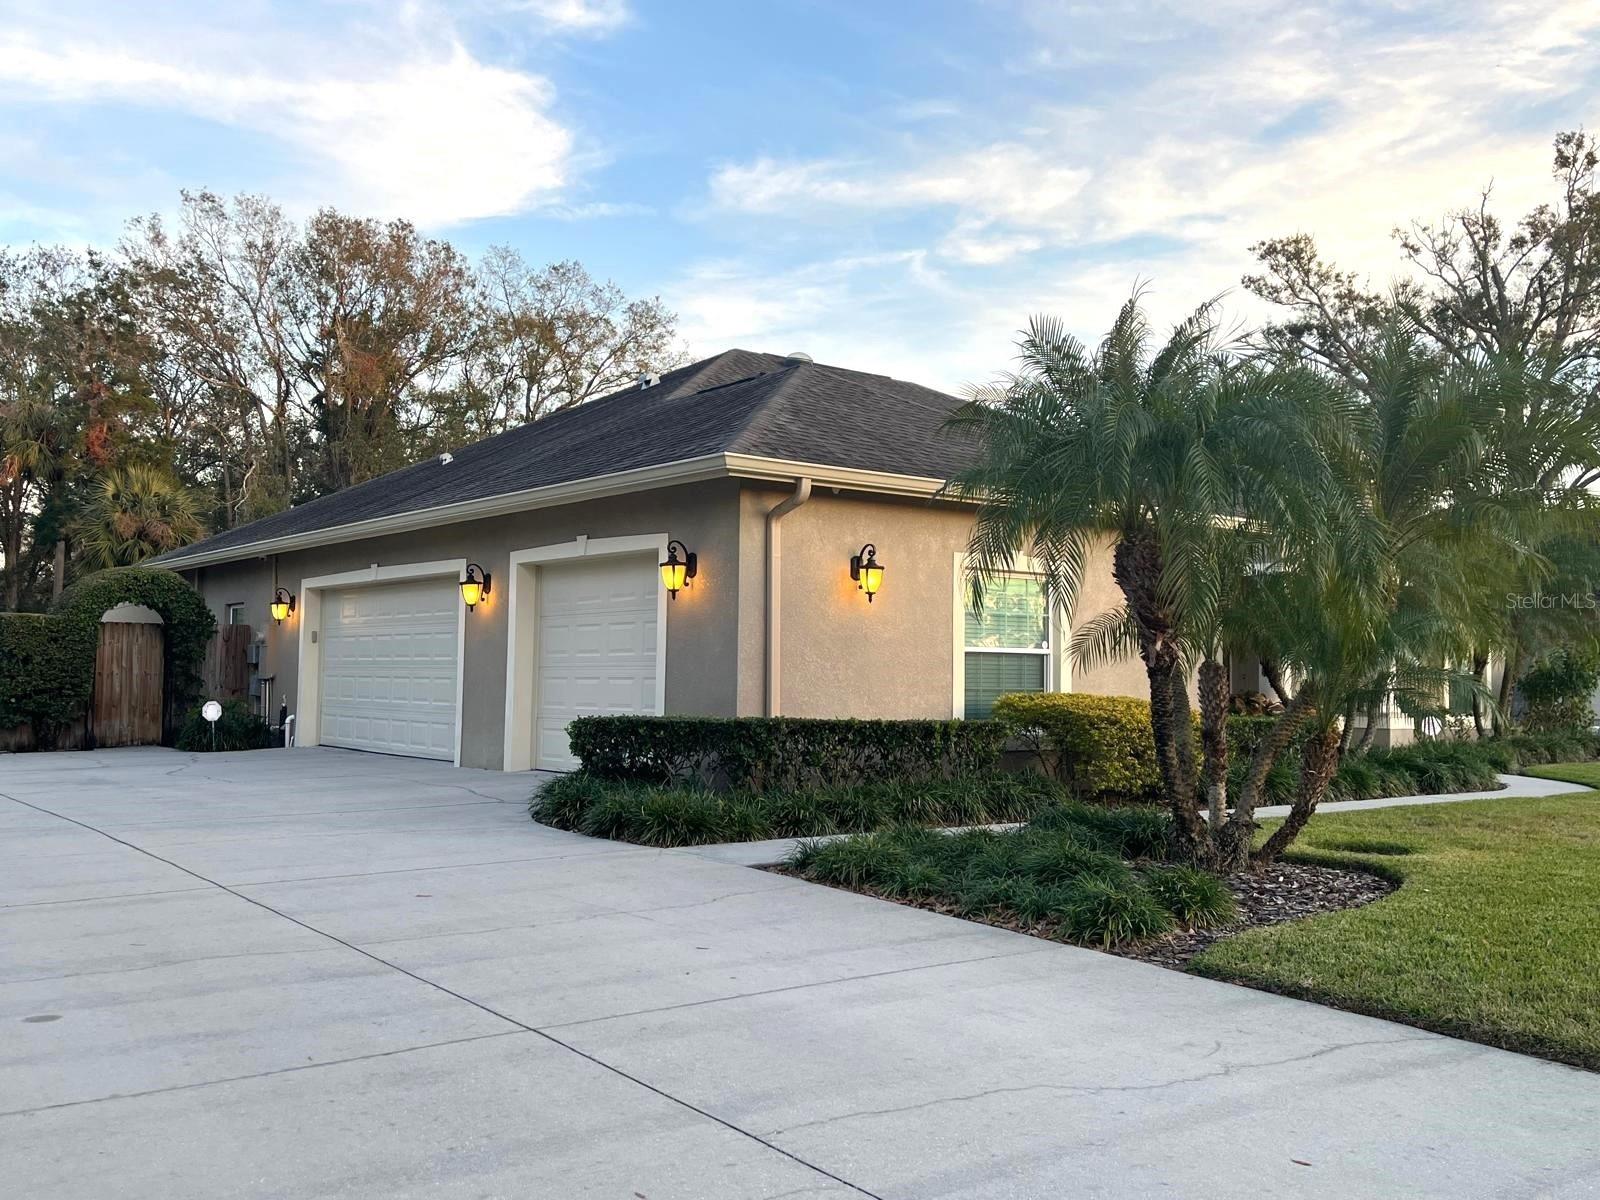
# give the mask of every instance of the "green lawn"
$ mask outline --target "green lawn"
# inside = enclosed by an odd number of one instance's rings
[[[1218,943],[1193,960],[1196,972],[1600,1070],[1600,795],[1581,793],[1540,799],[1498,799],[1315,816],[1298,843],[1293,858],[1330,865],[1357,865],[1387,873],[1404,884],[1395,894],[1366,907],[1247,932]],[[1556,764],[1537,773],[1567,780],[1600,781],[1594,764]]]
[[[1520,773],[1531,776],[1566,782],[1575,783],[1600,788],[1600,761],[1586,763],[1567,763],[1525,767]]]

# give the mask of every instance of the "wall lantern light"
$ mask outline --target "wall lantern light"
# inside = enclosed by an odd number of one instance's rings
[[[296,597],[285,588],[280,587],[275,590],[273,598],[269,605],[269,611],[271,616],[276,623],[280,624],[295,611]]]
[[[688,551],[681,541],[673,540],[668,543],[668,558],[660,564],[661,579],[670,597],[675,600],[678,591],[684,588],[697,574],[697,554]],[[683,558],[678,557],[680,549],[683,553]]]
[[[475,563],[470,563],[466,568],[465,577],[459,584],[464,603],[470,611],[491,592],[491,576]]]
[[[884,568],[876,559],[876,547],[869,543],[863,547],[859,553],[850,559],[850,578],[858,583],[858,587],[866,596],[870,604],[881,586]]]

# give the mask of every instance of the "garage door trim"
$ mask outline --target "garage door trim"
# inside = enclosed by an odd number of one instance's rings
[[[571,541],[514,551],[509,555],[508,620],[503,755],[503,768],[509,771],[530,770],[534,764],[534,732],[537,715],[538,570],[540,566],[600,557],[654,555],[657,563],[667,556],[667,532],[600,538],[581,536]],[[656,655],[654,714],[665,713],[667,595],[664,589],[657,588]]]
[[[323,593],[330,591],[429,578],[448,578],[458,581],[465,576],[466,558],[383,566],[377,564],[358,570],[302,579],[297,613],[290,620],[298,620],[298,679],[295,741],[298,746],[320,746],[322,662],[321,634]],[[457,606],[456,697],[455,741],[452,765],[461,766],[462,704],[464,694],[465,634],[465,606]]]

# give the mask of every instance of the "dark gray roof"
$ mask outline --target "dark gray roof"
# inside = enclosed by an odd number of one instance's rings
[[[447,466],[432,458],[214,536],[152,561],[177,565],[192,556],[237,548],[244,554],[253,543],[380,518],[719,453],[746,455],[944,480],[968,462],[967,441],[942,430],[943,422],[961,402],[938,391],[882,376],[736,348],[666,373],[651,387],[626,389],[457,450]]]

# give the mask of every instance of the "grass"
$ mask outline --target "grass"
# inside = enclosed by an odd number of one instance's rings
[[[1540,799],[1497,799],[1315,816],[1296,846],[1293,859],[1375,871],[1403,883],[1393,895],[1369,906],[1242,933],[1206,949],[1191,965],[1198,973],[1600,1070],[1600,816],[1600,796],[1574,794]],[[1560,765],[1544,773],[1570,780],[1600,776],[1594,764]]]
[[[1524,774],[1536,777],[1600,788],[1600,763],[1588,762],[1586,763],[1566,763],[1524,768]]]
[[[1022,822],[1064,798],[1062,786],[1040,776],[1006,775],[920,783],[891,782],[755,794],[717,791],[689,785],[656,786],[610,781],[576,772],[546,783],[529,803],[532,819],[555,827],[637,844],[668,847],[866,832],[903,826],[934,827]]]

